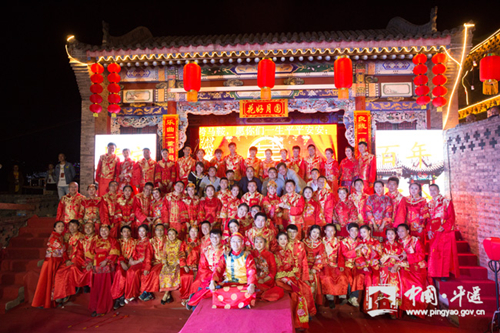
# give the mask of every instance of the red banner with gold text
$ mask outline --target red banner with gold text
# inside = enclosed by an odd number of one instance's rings
[[[173,161],[177,160],[178,136],[179,117],[175,114],[176,115],[163,115],[163,148],[168,150],[168,158]]]
[[[356,150],[357,152],[357,146],[360,141],[366,142],[368,146],[368,150],[370,153],[372,148],[371,143],[371,115],[370,111],[354,111],[354,122]]]
[[[284,99],[278,99],[269,101],[259,100],[244,100],[240,101],[240,118],[263,118],[284,117],[288,117],[288,100]]]

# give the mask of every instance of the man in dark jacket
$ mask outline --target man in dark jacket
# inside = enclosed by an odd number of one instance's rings
[[[76,174],[74,168],[72,164],[66,161],[66,157],[64,153],[60,153],[58,157],[59,161],[55,168],[55,174],[57,178],[57,184],[59,200],[65,195],[69,193],[69,185],[73,180]]]

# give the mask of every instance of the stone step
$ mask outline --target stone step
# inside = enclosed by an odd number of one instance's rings
[[[488,279],[488,270],[485,268],[481,266],[461,266],[459,267],[460,271],[460,278],[470,280],[484,280]]]
[[[0,285],[18,284],[22,285],[24,282],[24,277],[26,274],[26,272],[22,272],[4,271],[5,272],[0,272]]]
[[[478,260],[476,255],[471,253],[459,253],[458,256],[459,266],[477,266],[478,264]]]
[[[32,248],[37,247],[44,248],[48,245],[47,244],[48,239],[45,237],[28,237],[25,235],[20,235],[22,236],[15,237],[10,240],[9,244],[8,249],[23,248]]]
[[[495,282],[490,280],[469,280],[457,279],[459,280],[441,281],[437,281],[440,295],[446,294],[446,296],[449,309],[482,309],[486,311],[495,311],[496,307],[495,289]],[[477,288],[480,300],[483,304],[477,304],[469,299],[472,295],[474,291],[474,288]],[[459,298],[451,301],[455,296],[459,294],[459,286],[463,287],[465,294],[462,298],[462,303],[460,306]]]
[[[38,263],[39,259],[35,260],[25,259],[4,259],[1,263],[1,271],[22,272],[26,272],[30,270],[30,269],[34,269],[38,267]]]
[[[9,248],[7,249],[6,258],[11,259],[40,259],[44,258],[46,250],[43,248],[38,247],[40,248],[13,248],[15,249]]]
[[[19,289],[24,286],[23,285],[17,284],[12,284],[8,285],[0,285],[0,299],[5,300],[12,300],[17,298],[19,294]]]
[[[457,247],[457,252],[460,253],[470,253],[470,247],[467,241],[456,241]]]

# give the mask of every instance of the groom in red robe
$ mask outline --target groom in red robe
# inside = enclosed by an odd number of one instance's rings
[[[429,188],[432,199],[428,204],[430,216],[430,221],[427,225],[427,231],[430,242],[428,265],[428,276],[435,278],[441,278],[442,281],[446,281],[449,276],[452,272],[455,278],[459,278],[459,273],[458,256],[455,235],[455,216],[454,207],[452,201],[443,197],[440,193],[438,185],[432,184]]]

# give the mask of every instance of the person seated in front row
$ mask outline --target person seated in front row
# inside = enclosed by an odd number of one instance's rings
[[[235,308],[249,308],[255,305],[256,296],[255,291],[257,280],[257,273],[254,259],[251,253],[244,249],[244,237],[241,233],[236,233],[231,236],[231,251],[223,255],[215,268],[209,287],[213,294],[213,306],[226,309]],[[237,288],[243,285],[243,288]]]

